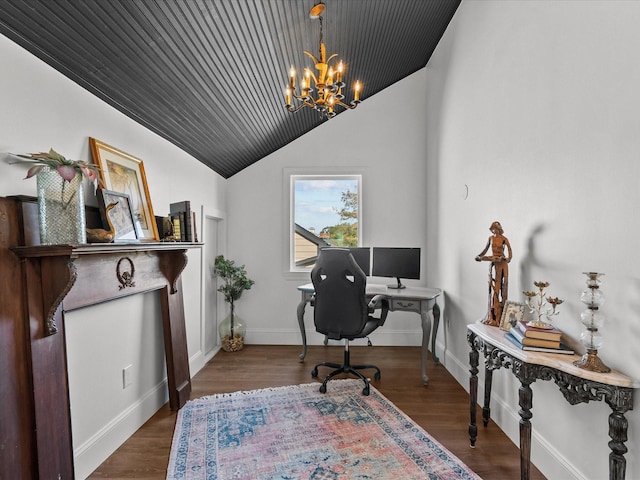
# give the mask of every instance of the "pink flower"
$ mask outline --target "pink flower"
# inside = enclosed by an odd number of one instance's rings
[[[76,174],[76,170],[73,166],[69,165],[61,165],[57,167],[57,170],[61,177],[67,181],[70,182],[75,178]]]
[[[70,160],[61,155],[51,148],[49,152],[34,153],[26,155],[13,155],[20,158],[17,162],[29,163],[33,165],[28,171],[25,179],[30,178],[36,175],[46,166],[56,170],[63,179],[70,182],[78,175],[82,175],[91,181],[96,189],[102,182],[98,175],[99,169],[97,165],[89,163],[83,160]]]

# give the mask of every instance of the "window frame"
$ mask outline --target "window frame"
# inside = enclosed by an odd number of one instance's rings
[[[285,217],[287,242],[282,242],[286,244],[285,262],[286,264],[285,272],[295,275],[303,274],[304,273],[309,274],[311,268],[297,267],[295,260],[295,188],[296,180],[311,179],[321,180],[342,179],[348,179],[355,180],[357,185],[358,203],[358,246],[363,246],[363,186],[365,179],[364,173],[359,169],[345,169],[333,168],[331,169],[285,169],[285,183],[288,187],[288,195],[286,195],[288,206]]]

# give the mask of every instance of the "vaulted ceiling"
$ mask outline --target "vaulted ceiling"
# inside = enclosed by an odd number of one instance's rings
[[[294,114],[286,112],[284,92],[290,67],[312,67],[311,60],[302,53],[305,49],[318,57],[319,21],[308,16],[315,0],[3,0],[0,4],[0,32],[115,108],[179,147],[227,179],[326,121],[315,111],[306,107]],[[454,14],[461,0],[325,0],[326,8],[323,16],[324,38],[328,54],[335,53],[348,65],[344,80],[348,87],[357,79],[364,83],[363,101],[425,66]],[[349,87],[345,99],[350,102],[352,95]]]

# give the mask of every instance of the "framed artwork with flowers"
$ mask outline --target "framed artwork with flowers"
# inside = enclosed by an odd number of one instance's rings
[[[105,188],[112,191],[128,195],[138,237],[140,241],[159,241],[159,237],[149,193],[143,161],[123,151],[94,138],[90,137],[89,141],[94,162],[99,166]]]

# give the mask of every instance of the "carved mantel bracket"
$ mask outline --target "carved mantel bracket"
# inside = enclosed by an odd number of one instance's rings
[[[55,283],[58,288],[58,292],[53,291],[54,299],[48,307],[45,305],[46,311],[44,331],[44,336],[52,335],[58,332],[58,327],[55,320],[55,315],[63,300],[69,292],[75,283],[77,278],[77,269],[75,263],[70,259],[55,259],[54,261],[64,262],[65,267],[56,270],[61,274]]]
[[[163,273],[171,286],[171,294],[176,293],[177,289],[176,282],[187,265],[188,258],[185,250],[179,251],[171,250],[173,251],[164,251],[159,253],[160,263],[160,269]]]

